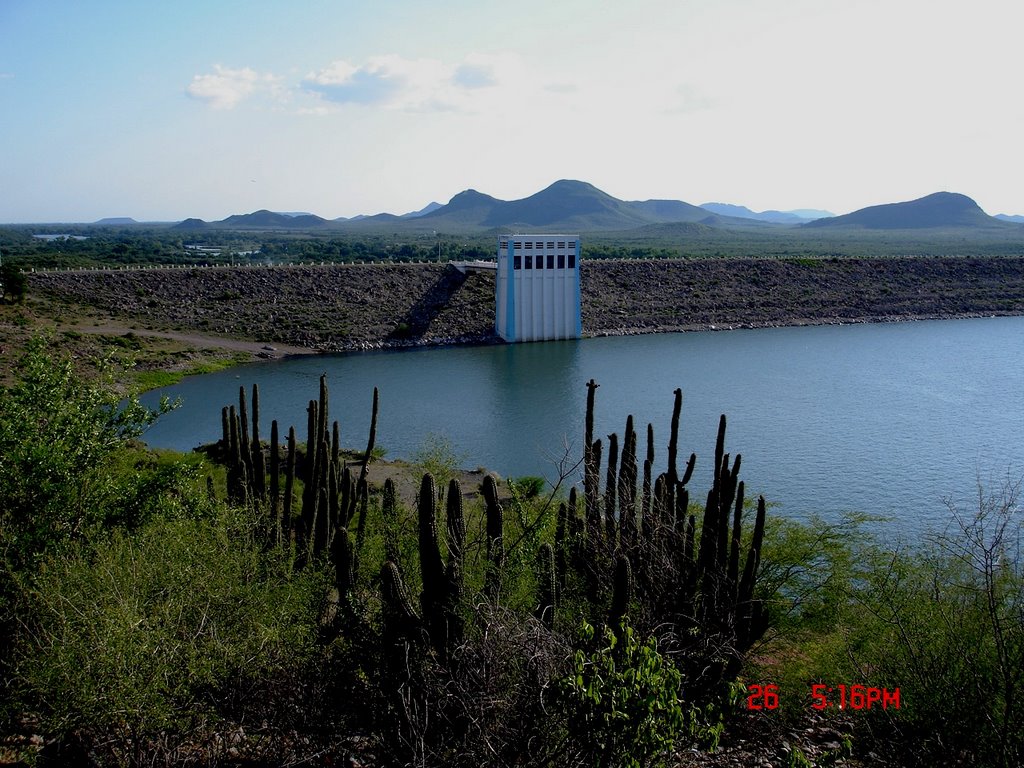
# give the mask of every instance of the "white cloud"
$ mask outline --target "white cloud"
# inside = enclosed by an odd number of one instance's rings
[[[283,96],[283,91],[279,83],[279,78],[269,74],[261,74],[250,68],[232,69],[215,64],[213,74],[196,75],[186,89],[186,93],[191,97],[205,102],[214,109],[232,109],[245,99],[262,91],[277,97]]]
[[[337,60],[318,72],[310,73],[304,80],[305,89],[327,101],[339,104],[355,104],[418,112],[471,112],[486,108],[485,103],[496,94],[521,93],[526,82],[522,65],[516,56],[471,54],[458,64],[454,65],[430,58],[410,59],[395,54],[370,57],[365,63],[356,65],[344,60]]]

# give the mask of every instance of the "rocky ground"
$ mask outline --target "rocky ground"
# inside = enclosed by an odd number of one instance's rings
[[[58,300],[85,304],[151,331],[238,339],[326,352],[389,346],[491,342],[493,337],[494,274],[462,274],[441,264],[347,265],[86,271],[31,274],[31,289]],[[722,259],[606,261],[584,262],[581,272],[584,335],[611,335],[687,330],[990,315],[1024,314],[1024,257],[933,257],[860,259]]]

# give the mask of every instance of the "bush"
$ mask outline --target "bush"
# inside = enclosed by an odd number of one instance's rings
[[[96,380],[85,382],[73,372],[71,358],[51,356],[46,338],[31,339],[18,365],[19,378],[13,386],[0,392],[0,541],[11,569],[19,571],[44,552],[108,524],[112,510],[124,509],[116,500],[124,494],[123,482],[132,476],[116,469],[113,459],[158,416],[172,407],[165,400],[156,412],[145,408],[133,396],[125,400],[116,388],[112,369],[101,362]]]
[[[326,582],[322,573],[310,568],[293,575],[283,553],[264,553],[257,533],[261,528],[243,513],[225,509],[215,521],[153,519],[131,535],[118,531],[91,550],[79,544],[49,558],[28,585],[24,615],[31,616],[15,669],[27,702],[39,713],[46,733],[61,738],[96,739],[123,759],[161,738],[205,730],[240,709],[256,708],[265,724],[289,703],[269,685],[295,690],[303,668],[313,659]]]
[[[905,745],[908,753],[900,757],[908,764],[932,765],[938,762],[1004,767],[1020,765],[1024,757],[1024,714],[1020,703],[1024,694],[1024,563],[1021,559],[1024,530],[1018,505],[1019,482],[991,496],[979,492],[978,510],[970,515],[951,507],[952,531],[932,538],[930,547],[917,551],[899,551],[878,559],[868,572],[852,618],[848,652],[862,681],[901,691],[901,709],[872,710],[871,715],[895,744]]]
[[[585,765],[636,768],[650,764],[650,760],[671,748],[677,739],[686,732],[691,736],[696,730],[696,712],[681,700],[682,674],[659,652],[654,637],[641,644],[631,627],[625,626],[617,634],[606,626],[602,643],[590,653],[577,649],[569,674],[558,682],[559,703],[568,718],[570,740],[567,749],[570,754],[579,753]],[[584,622],[582,630],[584,644],[593,646],[594,628]]]

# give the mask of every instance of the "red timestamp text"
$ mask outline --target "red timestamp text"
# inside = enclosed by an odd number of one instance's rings
[[[900,688],[889,689],[858,684],[829,686],[824,684],[813,684],[810,689],[811,708],[818,710],[833,708],[857,710],[869,710],[873,708],[892,709],[900,709]],[[778,708],[780,703],[779,686],[774,684],[753,684],[748,687],[747,710],[770,710]]]

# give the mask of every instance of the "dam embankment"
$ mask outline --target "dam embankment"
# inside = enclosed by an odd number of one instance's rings
[[[444,264],[354,264],[38,272],[30,275],[30,287],[64,300],[87,304],[148,328],[267,341],[328,352],[379,347],[494,342],[494,276],[487,273],[462,274]],[[722,328],[864,322],[999,315],[1024,315],[1024,257],[903,257],[864,259],[727,259],[584,261],[581,267],[583,334],[611,335]]]

